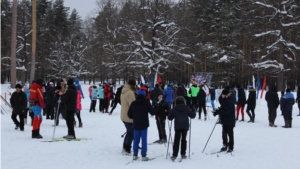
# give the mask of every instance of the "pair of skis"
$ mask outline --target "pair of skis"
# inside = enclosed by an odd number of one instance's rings
[[[152,158],[149,158],[148,162],[149,161],[151,161],[159,157],[163,156],[163,154]],[[139,158],[138,156],[138,159],[130,161],[127,163],[125,164],[127,165],[134,162],[135,160],[136,162]],[[147,162],[148,161],[143,161],[143,162]]]
[[[215,151],[217,152],[210,153],[210,155],[215,155],[216,154],[218,158],[219,156],[219,154],[223,152],[226,152],[226,154],[230,154],[233,158],[235,156],[231,153],[233,152],[220,151]],[[208,155],[207,152],[206,155]]]

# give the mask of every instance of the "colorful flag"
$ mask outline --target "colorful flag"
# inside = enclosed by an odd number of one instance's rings
[[[253,74],[253,88],[255,88],[255,79]]]
[[[145,80],[143,76],[141,74],[141,81],[144,85],[145,84]]]
[[[159,76],[158,75],[157,82],[159,85],[162,81],[161,77]]]
[[[152,73],[150,76],[150,90],[151,92],[154,88],[154,77]]]
[[[258,98],[260,87],[260,77],[258,76],[257,86],[256,90],[257,88],[256,100],[258,100]]]
[[[261,100],[264,92],[264,88],[266,87],[266,76],[264,76],[264,80],[262,88],[262,90],[260,98]]]

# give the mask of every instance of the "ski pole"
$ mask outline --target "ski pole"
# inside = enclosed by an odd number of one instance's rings
[[[202,152],[203,153],[210,139],[213,132],[219,119],[219,117],[217,121],[217,122],[216,122],[210,135],[208,139],[204,148]]]
[[[168,126],[170,129],[170,125],[168,120]],[[170,139],[171,142],[174,142],[172,140],[172,136]]]
[[[121,138],[122,138],[127,134],[127,130],[122,136],[121,134]]]
[[[54,139],[55,132],[56,126],[56,125],[58,118],[58,114],[61,101],[61,97],[59,97],[57,110],[56,115],[55,121],[53,134],[52,139],[53,141]]]
[[[169,130],[169,137],[167,149],[166,158],[167,160],[168,155],[169,145],[171,138],[171,132],[172,124],[172,120],[171,123]]]
[[[190,119],[190,125],[189,138],[189,160],[190,158],[190,154],[191,140],[191,117]]]

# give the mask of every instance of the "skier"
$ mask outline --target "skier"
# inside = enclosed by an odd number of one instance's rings
[[[122,90],[121,97],[121,114],[120,114],[122,122],[124,123],[126,130],[127,133],[124,139],[123,146],[123,154],[128,155],[131,153],[131,146],[134,135],[133,128],[133,120],[128,117],[128,113],[129,107],[134,100],[135,102],[136,82],[136,81],[132,79],[130,79],[125,85]]]
[[[104,113],[105,102],[104,97],[104,91],[102,85],[103,84],[99,84],[98,91],[99,105],[99,111],[103,113]]]
[[[238,91],[238,99],[236,113],[237,113],[236,117],[236,121],[237,119],[238,121],[239,113],[241,110],[242,119],[239,121],[244,121],[244,107],[246,103],[246,97],[244,89],[239,85],[237,85]]]
[[[48,86],[46,88],[46,116],[47,114],[46,119],[50,119],[50,117],[52,121],[54,118],[54,98],[55,88],[53,82],[50,82]]]
[[[16,131],[19,127],[20,129],[20,131],[24,131],[24,118],[26,111],[27,103],[27,99],[26,95],[22,90],[22,86],[19,84],[18,83],[15,87],[16,91],[12,94],[10,99],[10,103],[13,109],[11,117],[15,125],[16,125],[15,129]],[[16,116],[19,116],[19,121],[17,120]]]
[[[285,122],[285,126],[281,126],[284,128],[292,128],[292,114],[293,106],[295,103],[294,95],[292,94],[290,89],[288,89],[290,88],[286,89],[286,93],[283,98],[281,107],[282,105],[283,114]]]
[[[299,84],[297,94],[296,103],[298,103],[299,114],[296,116],[300,116],[300,86]]]
[[[171,159],[174,160],[177,158],[179,150],[179,145],[181,141],[181,151],[180,153],[183,160],[187,157],[186,154],[187,141],[186,140],[187,133],[189,129],[189,118],[187,117],[194,118],[195,118],[196,114],[196,113],[195,109],[189,109],[189,108],[186,104],[185,99],[181,96],[175,98],[175,106],[170,111],[169,116],[168,114],[168,119],[171,120],[175,119],[174,126],[175,132],[173,149],[173,153]]]
[[[159,136],[159,140],[158,140],[153,143],[158,143],[160,144],[165,143],[167,142],[167,138],[166,134],[165,125],[166,118],[168,115],[170,107],[169,107],[167,102],[165,102],[163,97],[163,93],[161,92],[158,96],[157,102],[155,106],[154,104],[154,109],[156,113],[155,120],[156,118],[156,123]]]
[[[76,87],[75,85],[77,92],[76,107],[76,115],[79,122],[79,126],[78,126],[79,128],[83,126],[82,119],[81,121],[81,116],[80,114],[82,109],[81,100],[81,99],[83,96],[81,93],[80,87],[77,85]],[[74,119],[74,126],[76,126],[76,122]]]
[[[255,115],[256,99],[256,91],[254,87],[253,86],[249,86],[249,94],[248,98],[246,102],[247,106],[246,112],[248,115],[250,119],[248,122],[250,122],[254,123],[255,121]],[[251,114],[250,112],[251,110]]]
[[[198,107],[197,106],[197,97],[198,93],[200,90],[200,89],[197,85],[195,81],[193,81],[193,85],[190,87],[189,94],[191,94],[192,107],[196,108],[195,109],[196,111]]]
[[[112,114],[117,105],[118,104],[122,104],[120,102],[120,98],[122,90],[124,86],[125,85],[120,85],[122,86],[118,88],[116,93],[115,96],[112,109],[111,110],[109,114],[110,116]]]
[[[23,87],[23,91],[26,95],[27,101],[27,106],[26,111],[24,117],[24,124],[27,124],[27,117],[29,111],[29,115],[31,118],[31,124],[32,126],[33,118],[33,114],[31,110],[30,109],[29,103],[30,91],[27,85],[24,85]]]
[[[75,86],[78,92],[79,89],[82,97],[82,99],[84,99],[84,95],[82,91],[81,85],[79,84],[79,80],[77,77],[75,80]]]
[[[109,105],[110,105],[111,93],[110,83],[106,83],[108,84],[105,84],[104,88],[104,92],[105,104],[105,113],[108,113]]]
[[[154,89],[151,93],[151,97],[152,105],[155,105],[157,101],[158,95],[158,94],[162,92],[162,90],[160,88],[159,84],[156,84]]]
[[[133,148],[133,160],[137,160],[138,158],[139,141],[142,140],[142,149],[141,153],[142,157],[142,161],[148,161],[149,159],[150,158],[146,157],[147,149],[147,134],[149,125],[149,121],[148,112],[152,115],[154,115],[153,109],[150,103],[146,99],[146,92],[143,90],[139,90],[137,94],[137,96],[136,100],[132,102],[129,108],[128,113],[128,117],[133,120],[134,139]]]
[[[279,100],[280,104],[281,116],[283,116],[283,111],[282,104],[283,98],[285,94],[284,90],[283,92],[282,90],[281,93],[280,102]]]
[[[42,88],[43,80],[41,79],[36,79],[34,83],[32,85],[30,89],[30,104],[32,108],[32,110],[34,114],[34,118],[32,128],[33,126],[32,133],[32,138],[36,138],[39,139],[43,138],[40,134],[40,126],[42,122],[42,115],[41,113],[42,109],[45,109],[44,99],[43,97]]]
[[[274,84],[268,92],[266,92],[265,99],[267,102],[269,118],[268,117],[269,121],[269,126],[272,127],[278,127],[274,124],[277,114],[277,112],[276,112],[279,105],[279,100],[277,92],[277,86],[275,85]]]
[[[199,119],[201,119],[202,108],[204,112],[204,120],[208,119],[207,118],[206,103],[206,94],[204,90],[203,91],[203,87],[198,93],[197,98],[199,110]]]
[[[76,139],[74,128],[74,114],[76,110],[76,109],[77,91],[73,81],[74,80],[70,79],[67,82],[68,88],[65,94],[62,92],[59,93],[59,96],[60,94],[62,98],[62,102],[66,105],[66,122],[68,129],[68,135],[67,135],[62,138],[71,139]]]
[[[215,104],[214,104],[216,96],[215,95],[215,90],[214,85],[211,85],[209,89],[211,103],[212,109],[215,110]]]
[[[235,126],[235,107],[234,103],[232,99],[230,99],[231,94],[228,89],[224,89],[221,96],[223,99],[223,101],[220,108],[214,111],[213,114],[215,116],[219,114],[222,124],[222,132],[223,146],[220,151],[226,151],[229,153],[233,151],[234,147],[234,135],[233,130]],[[229,142],[227,137],[227,136],[229,137]],[[229,146],[229,150],[228,148]]]
[[[167,103],[169,107],[170,108],[171,108],[173,100],[174,100],[174,92],[170,85],[168,85],[168,86],[164,91],[163,95],[165,96],[165,100]]]
[[[92,103],[92,89],[94,85],[95,84],[91,84],[88,89],[90,99],[91,101],[91,105]]]
[[[94,85],[92,88],[92,99],[91,97],[92,101],[92,105],[91,103],[89,112],[93,112],[91,111],[95,112],[95,108],[96,106],[98,93],[97,86]]]

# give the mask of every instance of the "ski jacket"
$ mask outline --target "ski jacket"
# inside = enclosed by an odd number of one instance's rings
[[[121,100],[121,96],[122,90],[124,86],[122,86],[118,88],[115,96],[115,100],[116,102],[120,102]]]
[[[192,85],[189,91],[189,92],[191,95],[191,97],[197,97],[198,93],[200,90],[200,88],[196,85]]]
[[[199,104],[201,105],[206,103],[206,94],[204,90],[202,88],[198,93],[197,97],[198,103]]]
[[[140,95],[138,95],[135,101],[132,102],[129,108],[128,113],[128,117],[133,120],[133,126],[134,130],[143,130],[149,127],[149,120],[148,113],[152,115],[156,115],[155,114],[151,105],[149,101],[147,101],[145,97]]]
[[[55,88],[50,86],[49,85],[46,89],[46,105],[48,105],[53,106],[54,104],[54,100]]]
[[[97,87],[95,86],[93,86],[92,91],[92,100],[97,100],[98,92]]]
[[[19,93],[15,92],[12,95],[10,99],[10,103],[13,109],[12,113],[15,114],[25,114],[27,106],[27,98],[25,93],[21,90]]]
[[[215,100],[216,96],[215,95],[215,89],[214,88],[210,88],[209,91],[210,95],[210,99],[213,100]]]
[[[79,80],[77,77],[75,80],[75,86],[78,92],[78,90],[79,90],[83,98],[84,98],[84,95],[82,91],[81,85],[79,84]]]
[[[179,86],[175,92],[175,98],[181,96],[185,98],[186,98],[187,94],[187,92],[185,88],[183,86],[179,85]]]
[[[154,106],[154,110],[156,115],[155,118],[157,120],[166,120],[166,116],[167,117],[169,113],[169,109],[170,109],[167,103],[163,100],[162,101]]]
[[[229,88],[229,91],[231,94],[229,98],[230,99],[232,100],[234,104],[238,103],[236,101],[236,92],[234,88]]]
[[[61,96],[58,94],[60,92],[55,92],[54,97],[55,107],[58,108],[58,101]],[[59,108],[60,110],[65,109],[65,105],[64,102],[61,101],[60,106],[59,104]]]
[[[93,85],[92,85],[88,88],[89,94],[89,96],[92,97],[92,91]]]
[[[151,99],[152,103],[156,103],[158,100],[158,96],[161,92],[162,94],[162,91],[157,84],[156,86],[152,92],[151,93]]]
[[[230,94],[225,97],[227,98],[224,98],[223,102],[220,109],[219,108],[219,113],[221,121],[223,125],[231,126],[235,127],[235,106],[233,100],[229,98],[231,94]]]
[[[165,89],[163,94],[165,97],[165,101],[168,102],[173,102],[174,98],[174,92],[172,88],[171,87],[167,87],[167,89]]]
[[[256,105],[256,90],[254,89],[249,89],[249,94],[248,98],[246,102],[248,108],[251,109],[255,109]]]
[[[77,90],[77,94],[76,107],[77,110],[82,110],[81,99],[81,92],[78,88]]]
[[[40,84],[34,83],[33,83],[30,89],[30,101],[34,101],[34,105],[40,105],[43,110],[45,108],[44,99],[42,91],[42,86]]]
[[[274,84],[271,89],[271,91],[270,89],[267,93],[266,91],[265,100],[267,101],[267,105],[269,109],[277,109],[279,105],[279,99],[277,91],[277,88]]]
[[[192,110],[188,108],[188,106],[184,104],[178,104],[180,105],[175,105],[170,111],[169,116],[168,114],[168,119],[171,120],[175,119],[174,126],[175,131],[180,129],[189,130],[189,117],[191,118],[195,118],[196,114],[196,112],[193,108]]]
[[[132,86],[127,83],[123,88],[121,94],[121,112],[120,116],[122,121],[125,122],[129,123],[133,123],[133,120],[128,117],[128,111],[131,104],[136,99],[135,94],[136,89],[135,86]]]
[[[246,96],[245,92],[243,88],[239,88],[238,91],[238,103],[236,104],[241,105],[244,107],[244,106],[246,103]]]
[[[283,97],[282,102],[282,108],[283,112],[287,112],[285,111],[289,112],[293,110],[293,105],[295,104],[295,100],[294,95],[290,92],[286,93]]]
[[[109,85],[105,85],[104,88],[104,97],[106,98],[110,98],[111,96],[111,89]]]
[[[150,100],[150,95],[148,89],[148,87],[141,85],[140,88],[140,90],[142,90],[146,92],[146,99],[149,100]]]
[[[99,86],[98,89],[98,96],[100,99],[104,99],[104,90],[102,86]]]
[[[61,96],[62,98],[62,102],[64,102],[67,111],[74,111],[74,113],[76,109],[77,95],[77,91],[75,86],[73,85],[69,85],[67,90],[66,93]]]

